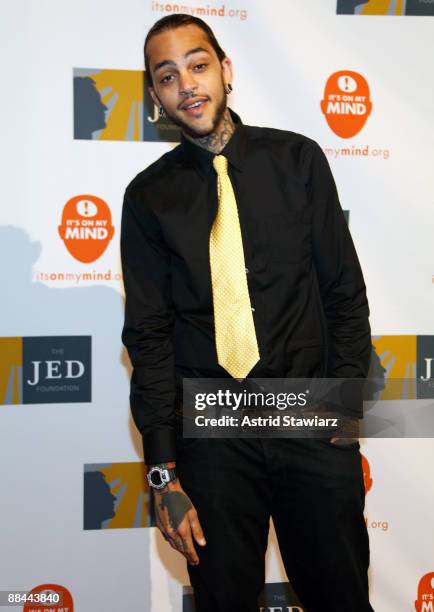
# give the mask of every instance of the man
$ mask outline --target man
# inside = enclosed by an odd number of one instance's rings
[[[368,304],[363,277],[327,162],[317,143],[297,133],[243,125],[239,116],[226,106],[232,87],[232,65],[205,22],[187,15],[172,15],[159,20],[148,33],[145,44],[145,60],[152,98],[161,112],[182,129],[182,143],[139,174],[126,189],[121,227],[121,250],[126,296],[125,322],[122,337],[133,366],[130,401],[134,421],[141,432],[150,485],[154,492],[157,524],[167,541],[186,557],[198,612],[254,612],[264,583],[266,550],[270,515],[273,519],[287,576],[308,612],[371,612],[368,596],[369,543],[363,515],[364,493],[359,443],[337,438],[309,439],[183,439],[180,422],[183,377],[231,379],[309,377],[366,378],[371,348]]]

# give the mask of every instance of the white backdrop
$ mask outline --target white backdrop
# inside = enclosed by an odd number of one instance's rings
[[[143,70],[142,47],[145,34],[154,21],[172,11],[173,4],[141,0],[37,0],[11,0],[2,4],[1,36],[5,47],[0,57],[3,86],[1,246],[1,315],[0,320],[1,354],[0,446],[1,450],[0,590],[26,591],[43,584],[58,584],[70,590],[76,611],[182,612],[182,586],[189,583],[183,561],[149,525],[146,493],[140,490],[141,443],[128,412],[129,365],[120,340],[123,312],[119,249],[120,216],[123,192],[130,179],[174,144],[108,138],[108,132],[94,131],[92,139],[74,139],[73,70],[79,75]],[[419,368],[433,355],[433,141],[434,86],[432,76],[434,18],[386,15],[336,15],[336,0],[231,0],[229,4],[191,1],[183,6],[200,9],[235,66],[231,104],[245,123],[298,131],[318,141],[328,155],[366,280],[371,311],[371,324],[379,356],[389,373]],[[370,535],[372,605],[377,612],[407,612],[415,609],[420,580],[434,570],[433,547],[434,538],[432,473],[434,442],[429,439],[365,439],[361,445],[373,481],[366,500],[366,517]],[[24,398],[26,356],[14,358],[12,352],[41,336],[52,337],[53,346],[63,347],[63,337],[91,336],[92,397],[79,402],[71,389],[65,401],[42,389],[35,403]],[[94,195],[107,203],[115,233],[100,255],[88,263],[75,256],[88,248],[83,242],[72,255],[58,234],[65,204],[79,194],[90,203]],[[339,71],[353,71],[364,77],[369,87],[372,111],[360,131],[349,139],[339,136],[328,124],[320,106],[329,77]],[[112,523],[109,510],[101,519],[103,529],[83,529],[84,471],[103,474],[118,502]],[[286,581],[272,530],[267,558],[267,582]],[[123,99],[107,87],[97,90],[112,114]],[[424,610],[433,610],[434,583],[426,588]],[[224,8],[224,15],[206,16],[206,10]],[[86,98],[78,112],[86,114]]]

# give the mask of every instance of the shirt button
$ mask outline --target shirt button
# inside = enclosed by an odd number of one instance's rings
[[[247,273],[249,273],[249,270],[246,266],[245,271]]]
[[[252,312],[255,312],[255,308],[253,307],[251,307]]]

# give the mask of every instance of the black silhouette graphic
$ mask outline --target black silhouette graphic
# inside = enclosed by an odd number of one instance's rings
[[[94,472],[88,472],[84,474],[84,529],[101,529],[102,522],[115,516],[114,505],[117,497],[113,495],[103,473],[96,471]]]
[[[337,14],[347,14],[354,15],[355,13],[356,7],[367,3],[371,0],[338,0],[337,5]]]
[[[105,115],[108,108],[102,101],[99,93],[96,88],[94,80],[89,77],[74,77],[73,81],[74,87],[73,96],[74,94],[74,139],[92,139],[93,133],[106,127]]]

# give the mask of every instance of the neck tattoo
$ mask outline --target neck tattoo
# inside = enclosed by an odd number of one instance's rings
[[[228,109],[227,108],[221,120],[214,130],[211,133],[204,137],[198,138],[192,138],[186,134],[186,136],[190,141],[205,149],[206,149],[216,154],[220,153],[230,139],[235,129],[234,123]]]

